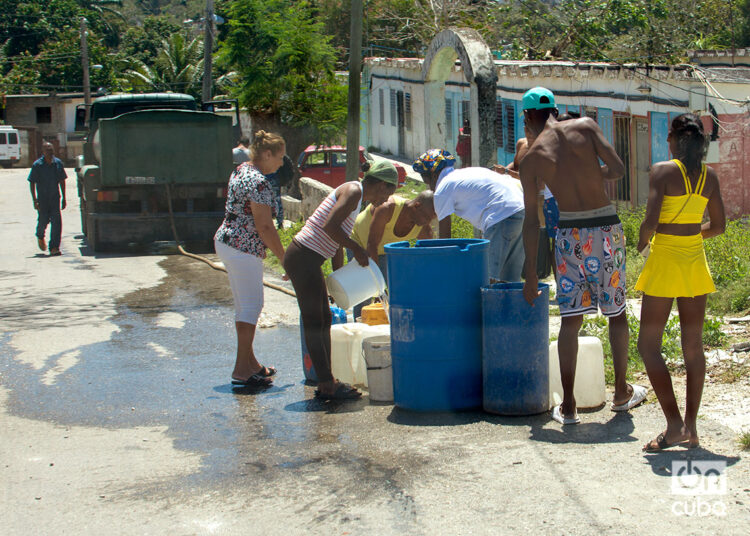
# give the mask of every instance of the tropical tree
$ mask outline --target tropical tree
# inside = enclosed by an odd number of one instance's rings
[[[236,72],[236,85],[231,90],[251,116],[254,128],[280,132],[286,139],[289,154],[296,155],[308,144],[330,142],[338,139],[346,127],[347,87],[335,75],[336,55],[329,38],[322,31],[323,25],[315,19],[309,3],[305,1],[277,0],[236,0],[228,6],[226,36],[219,48],[218,61],[225,69]]]
[[[173,91],[187,93],[198,97],[200,93],[203,71],[203,43],[198,38],[188,39],[181,33],[174,33],[169,38],[162,41],[162,46],[154,63],[150,65],[142,60],[133,59],[129,68],[125,70],[122,77],[124,81],[130,84],[133,89],[143,91]]]

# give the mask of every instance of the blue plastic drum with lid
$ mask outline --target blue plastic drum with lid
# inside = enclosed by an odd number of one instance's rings
[[[477,408],[482,406],[481,313],[481,288],[489,283],[487,255],[489,241],[481,239],[436,239],[418,241],[414,247],[405,241],[386,245],[391,328],[391,348],[394,389],[394,404],[401,408],[419,411],[450,411]]]

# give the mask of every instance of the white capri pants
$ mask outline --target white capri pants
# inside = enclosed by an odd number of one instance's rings
[[[254,255],[240,251],[215,240],[215,250],[219,257],[226,267],[234,300],[235,312],[235,321],[256,325],[264,303],[263,278],[263,263],[262,259]]]

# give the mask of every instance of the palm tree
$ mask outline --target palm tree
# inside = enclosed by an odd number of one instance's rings
[[[131,63],[131,67],[123,73],[123,79],[132,85],[135,89],[151,91],[172,91],[188,93],[199,97],[203,70],[203,49],[202,42],[197,38],[188,41],[182,33],[174,33],[169,38],[162,41],[162,46],[153,65],[148,65],[141,61],[136,60]]]

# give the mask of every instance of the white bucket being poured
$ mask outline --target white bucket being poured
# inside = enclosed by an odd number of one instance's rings
[[[362,267],[354,258],[352,261],[330,274],[325,281],[329,293],[339,307],[348,309],[374,296],[379,296],[385,294],[386,282],[377,264],[371,259],[368,266]]]

